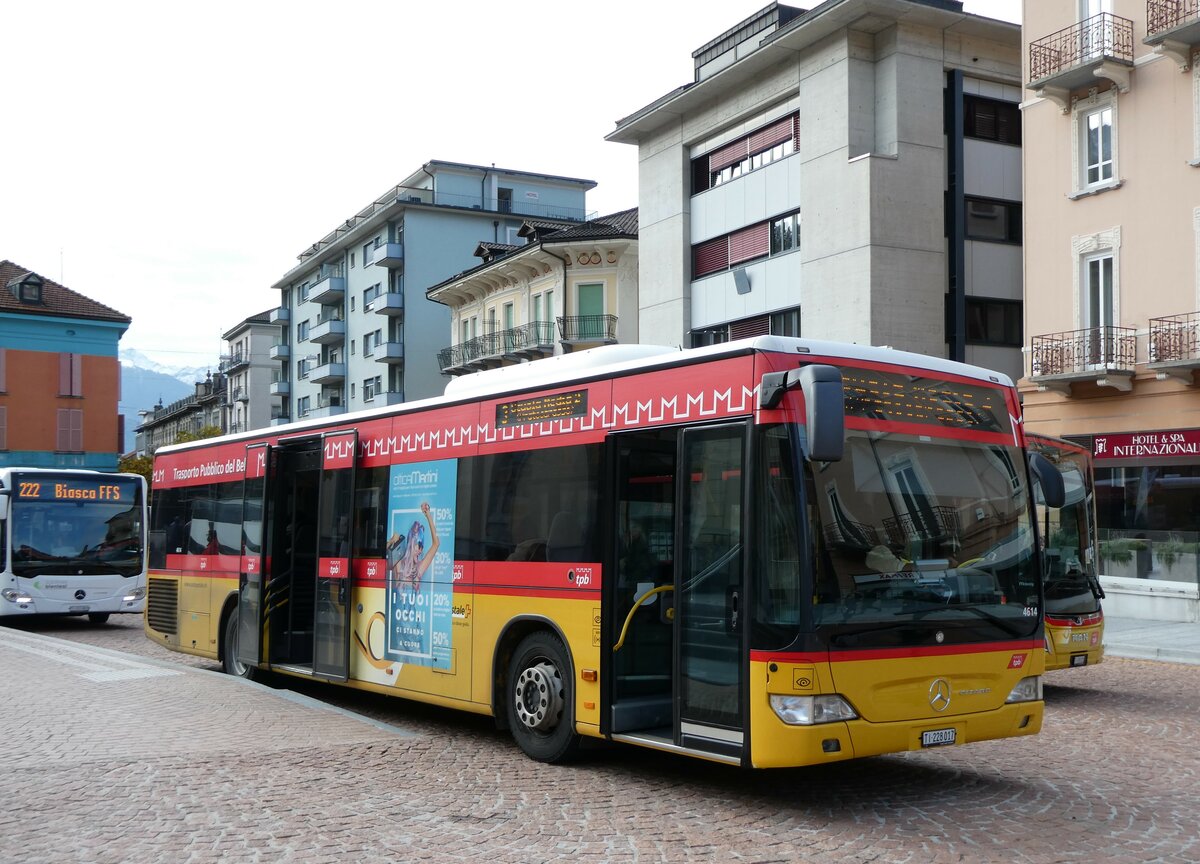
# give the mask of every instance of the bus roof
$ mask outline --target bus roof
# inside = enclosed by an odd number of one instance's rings
[[[698,348],[684,349],[669,346],[634,344],[610,345],[463,375],[448,382],[443,395],[379,408],[366,409],[337,416],[296,421],[277,428],[291,434],[298,430],[313,429],[395,414],[543,388],[568,385],[583,380],[610,377],[757,352],[790,353],[828,361],[847,360],[912,367],[937,374],[956,375],[999,386],[1012,387],[1012,380],[1003,373],[936,357],[889,348],[780,336],[760,336]],[[164,446],[156,452],[167,453],[211,445],[216,440],[240,440],[268,435],[272,426],[211,439]]]

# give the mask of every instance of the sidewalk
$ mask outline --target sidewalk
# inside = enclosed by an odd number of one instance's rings
[[[1136,659],[1148,659],[1200,665],[1200,623],[1182,623],[1113,617],[1105,615],[1104,639],[1106,656]]]

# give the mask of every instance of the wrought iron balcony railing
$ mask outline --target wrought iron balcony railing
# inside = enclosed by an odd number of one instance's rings
[[[596,341],[611,342],[616,341],[616,335],[617,315],[587,315],[563,317],[558,318],[558,322],[562,339],[567,342],[585,342]]]
[[[1146,12],[1147,16],[1146,36],[1150,38],[1182,26],[1200,21],[1200,0],[1147,0]]]
[[[441,371],[469,365],[474,362],[495,358],[508,354],[520,354],[539,350],[551,350],[554,342],[554,323],[545,321],[534,321],[513,328],[477,337],[441,350],[438,355]]]
[[[1136,332],[1133,328],[1106,326],[1097,328],[1034,336],[1031,341],[1031,369],[1033,377],[1044,376],[1079,374],[1101,370],[1133,370],[1135,365],[1136,347]]]
[[[1200,312],[1179,315],[1150,318],[1149,325],[1148,357],[1151,364],[1195,360],[1200,360]]]
[[[957,512],[954,507],[942,506],[932,506],[915,513],[906,513],[883,519],[883,525],[891,543],[902,546],[912,539],[946,542],[957,540],[960,533]]]
[[[1050,78],[1071,68],[1107,58],[1133,64],[1133,21],[1107,13],[1102,13],[1030,43],[1029,50],[1030,81],[1035,83],[1043,79]]]

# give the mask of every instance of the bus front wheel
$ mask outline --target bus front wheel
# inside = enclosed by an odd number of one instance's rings
[[[255,680],[257,669],[240,661],[238,657],[238,649],[239,611],[235,608],[228,616],[225,627],[223,665],[225,673],[250,680]]]
[[[97,625],[101,625],[107,622],[110,616],[110,613],[89,613],[87,617],[90,623]]]
[[[527,636],[521,641],[509,664],[507,702],[510,728],[517,743],[526,754],[536,760],[549,763],[567,761],[577,752],[580,738],[573,730],[573,692],[570,669],[562,642],[554,635],[542,630]]]

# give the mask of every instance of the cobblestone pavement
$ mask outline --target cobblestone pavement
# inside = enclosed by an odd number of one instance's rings
[[[73,619],[0,630],[0,653],[5,659],[0,720],[9,747],[0,784],[8,817],[0,836],[2,862],[234,862],[457,861],[696,862],[1195,862],[1200,859],[1195,803],[1200,793],[1200,666],[1110,658],[1098,666],[1048,675],[1046,727],[1040,736],[863,760],[813,769],[752,773],[628,747],[603,747],[572,767],[545,766],[527,759],[485,718],[329,687],[303,687],[296,690],[372,719],[373,723],[211,672],[216,664],[162,650],[142,637],[139,620],[116,618],[101,628]],[[100,683],[69,675],[51,657],[89,650],[79,643],[126,653],[93,663],[128,670],[124,678]]]

